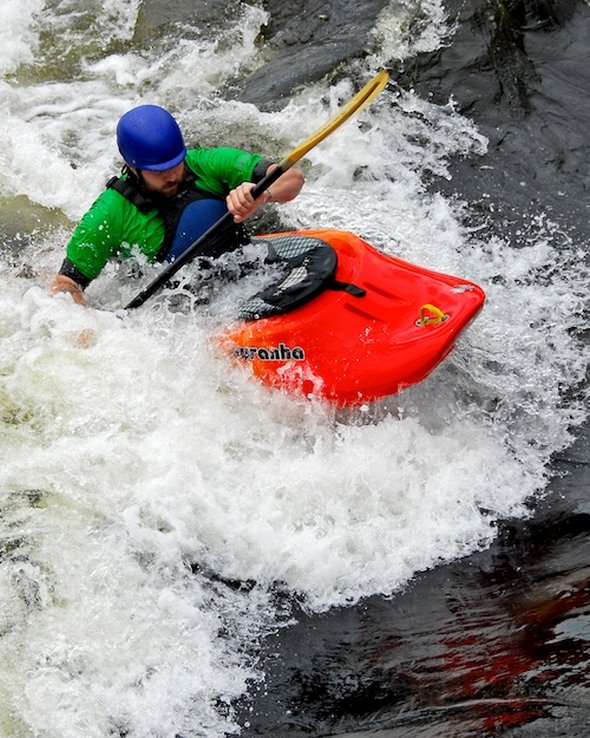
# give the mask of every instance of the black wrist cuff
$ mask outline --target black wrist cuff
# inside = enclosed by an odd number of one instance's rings
[[[92,280],[81,273],[79,269],[66,257],[63,262],[58,273],[71,279],[77,283],[83,291]]]
[[[252,182],[257,183],[263,179],[267,172],[269,166],[275,162],[267,159],[263,159],[257,163],[253,171],[252,178]]]

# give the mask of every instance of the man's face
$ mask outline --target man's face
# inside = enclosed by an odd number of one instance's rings
[[[141,174],[146,187],[149,190],[160,194],[166,197],[172,197],[176,195],[183,180],[184,174],[184,161],[170,169],[161,171],[141,170]]]

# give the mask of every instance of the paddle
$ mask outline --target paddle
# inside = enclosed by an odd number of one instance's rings
[[[376,97],[382,90],[388,82],[389,74],[388,70],[381,70],[344,106],[323,126],[281,160],[277,166],[259,182],[255,185],[251,192],[255,200],[265,191],[284,173],[320,142]],[[233,215],[227,212],[195,241],[174,261],[161,271],[159,275],[127,305],[126,309],[137,308],[163,286],[179,269],[198,255],[201,248],[206,242],[233,219]]]

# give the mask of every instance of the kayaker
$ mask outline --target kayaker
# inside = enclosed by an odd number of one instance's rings
[[[233,224],[209,243],[203,255],[214,258],[247,242],[248,238],[242,222],[267,202],[286,202],[298,196],[304,182],[301,170],[291,167],[255,201],[250,191],[276,164],[260,155],[233,148],[187,148],[178,123],[168,111],[156,105],[140,105],[124,114],[117,124],[117,145],[125,163],[120,177],[113,177],[75,229],[67,246],[65,259],[51,286],[50,293],[69,292],[76,303],[85,304],[84,290],[112,258],[128,258],[139,252],[150,261],[172,261],[228,210],[235,216]]]

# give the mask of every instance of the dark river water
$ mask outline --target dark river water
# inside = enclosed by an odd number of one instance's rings
[[[588,557],[590,548],[589,464],[590,438],[587,432],[552,468],[557,476],[543,501],[537,504],[530,522],[503,522],[497,540],[489,549],[416,577],[404,591],[390,598],[372,597],[352,608],[343,608],[318,616],[299,615],[297,624],[267,641],[267,682],[246,710],[247,735],[310,735],[461,736],[586,736],[589,714],[589,676],[590,602]]]
[[[403,738],[587,738],[590,719],[590,496],[589,358],[590,6],[588,0],[263,0],[219,2],[212,0],[19,0],[0,7],[0,165],[0,738],[175,738],[367,736]],[[116,119],[134,104],[153,101],[173,109],[191,142],[241,146],[277,158],[310,134],[381,67],[391,68],[391,82],[372,105],[304,158],[306,185],[299,198],[257,219],[254,229],[333,227],[356,232],[388,253],[478,282],[487,291],[486,307],[447,359],[424,383],[352,414],[271,394],[211,354],[212,316],[168,310],[161,299],[123,316],[121,309],[141,287],[114,263],[87,289],[88,310],[46,295],[72,227],[120,165],[114,142]],[[97,343],[84,350],[72,339],[89,327]]]

